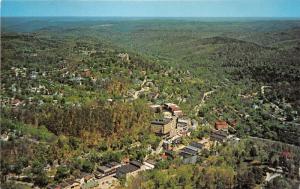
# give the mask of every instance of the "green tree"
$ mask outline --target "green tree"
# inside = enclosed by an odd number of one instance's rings
[[[68,167],[64,166],[59,166],[57,169],[57,171],[54,178],[55,180],[59,181],[65,178],[67,178],[70,174],[70,169]]]

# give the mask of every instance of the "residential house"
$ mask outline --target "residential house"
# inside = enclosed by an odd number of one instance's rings
[[[180,110],[179,106],[175,105],[177,104],[171,103],[165,103],[163,106],[165,110],[167,110],[171,112],[177,111]]]
[[[215,129],[218,130],[223,130],[221,129],[226,130],[228,129],[228,125],[226,121],[223,121],[219,120],[215,122]]]
[[[225,131],[221,130],[215,130],[211,133],[210,138],[212,141],[222,142],[226,142],[229,136],[229,133]]]
[[[191,163],[193,164],[197,162],[198,158],[198,156],[203,147],[203,145],[199,143],[195,142],[191,142],[190,144],[182,149],[179,154],[183,159],[183,163],[188,164],[186,163]]]
[[[181,133],[187,132],[190,127],[191,127],[191,123],[190,119],[178,118],[177,121],[177,130],[180,134]]]
[[[196,142],[194,142],[194,141],[190,143],[190,146],[197,148],[200,150],[203,148],[203,144]]]
[[[163,105],[163,109],[172,113],[174,117],[175,116],[178,117],[182,117],[183,115],[182,109],[181,111],[180,108],[178,105],[171,103],[166,103]]]

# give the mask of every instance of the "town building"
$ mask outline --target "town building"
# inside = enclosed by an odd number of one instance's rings
[[[101,173],[102,173],[103,178],[105,176],[111,175],[116,173],[117,168],[121,166],[122,165],[116,162],[110,162],[112,163],[108,163],[104,166],[101,166],[96,169]],[[98,176],[99,178],[99,175]]]
[[[163,119],[156,120],[151,122],[151,130],[156,134],[159,136],[174,136],[176,133],[176,120],[172,118],[170,119],[165,118]]]
[[[116,178],[122,178],[126,177],[125,178],[129,176],[129,175],[133,175],[135,173],[139,170],[140,170],[140,169],[143,164],[141,162],[135,161],[130,161],[130,163],[117,168],[116,174]]]

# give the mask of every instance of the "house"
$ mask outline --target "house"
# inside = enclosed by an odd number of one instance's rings
[[[129,175],[131,175],[135,173],[139,170],[140,170],[140,169],[142,165],[143,164],[137,161],[130,161],[130,163],[117,168],[116,175],[116,177],[120,179],[120,178],[124,178],[125,176],[125,178]]]
[[[227,141],[227,140],[229,136],[228,132],[221,130],[216,130],[212,132],[210,136],[210,138],[212,141],[223,142]]]
[[[187,129],[191,127],[191,123],[190,119],[188,119],[178,118],[177,121],[177,128],[179,131],[183,131],[184,129],[184,131],[189,130]]]
[[[146,169],[154,169],[156,164],[157,163],[153,160],[149,160],[151,159],[147,160],[144,162],[144,164],[146,167]]]
[[[122,165],[116,162],[112,162],[105,165],[106,166],[101,166],[97,168],[98,171],[104,175],[102,176],[106,176],[111,175],[116,173],[117,168],[121,166]]]
[[[193,142],[190,143],[190,146],[197,148],[201,150],[203,148],[203,144],[199,143],[193,141]]]
[[[183,110],[175,110],[177,111],[173,111],[173,115],[177,117],[182,117],[184,115],[182,111]]]
[[[223,121],[219,120],[215,122],[215,129],[218,130],[224,129],[228,129],[228,125],[226,121]]]
[[[176,124],[176,120],[172,118],[169,119],[165,118],[163,119],[159,119],[151,122],[151,130],[156,134],[160,136],[171,135],[173,135],[173,132],[171,131],[175,131]]]
[[[181,111],[180,108],[178,105],[171,103],[166,103],[163,105],[163,109],[170,112],[175,116],[178,117],[182,117],[183,115],[182,109]]]
[[[169,103],[165,103],[163,106],[165,110],[167,110],[173,113],[175,111],[176,111],[180,110],[179,106],[175,105],[177,104]]]
[[[197,156],[202,149],[203,147],[203,145],[199,143],[195,142],[191,142],[188,146],[185,147],[180,151],[179,155],[183,157],[184,159],[189,158],[193,156]],[[190,159],[194,161],[195,158]],[[189,159],[188,161],[190,161]]]
[[[182,149],[179,154],[181,156],[184,158],[196,155],[198,155],[198,152],[192,149],[186,147]]]

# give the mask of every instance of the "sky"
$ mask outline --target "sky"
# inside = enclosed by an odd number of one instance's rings
[[[24,16],[31,17],[72,16],[83,17],[81,16],[100,17],[295,17],[300,18],[300,0],[166,0],[162,1],[154,0],[3,0],[1,2],[1,16],[6,17],[19,17]]]

